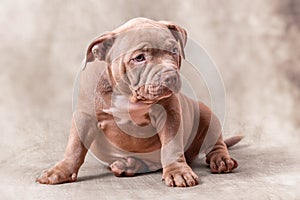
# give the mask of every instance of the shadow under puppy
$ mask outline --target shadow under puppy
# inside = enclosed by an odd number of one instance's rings
[[[77,106],[73,116],[69,139],[64,158],[53,167],[42,174],[36,181],[45,184],[55,184],[76,181],[78,172],[89,149],[101,160],[109,164],[111,171],[117,176],[132,176],[137,173],[143,173],[163,169],[162,178],[168,186],[175,186],[184,187],[197,185],[200,181],[189,165],[203,150],[206,154],[206,161],[213,173],[223,173],[230,172],[238,166],[237,162],[229,156],[227,147],[235,144],[242,138],[239,136],[223,141],[220,122],[208,107],[187,97],[180,92],[181,84],[179,72],[181,65],[181,60],[184,56],[184,49],[187,39],[187,34],[184,29],[170,22],[152,20],[144,18],[135,18],[116,29],[95,39],[88,47],[80,81],[78,100]]]

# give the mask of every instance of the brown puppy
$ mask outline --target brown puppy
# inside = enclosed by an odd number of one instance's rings
[[[207,160],[213,173],[230,172],[238,166],[237,162],[229,156],[227,147],[237,143],[242,137],[232,138],[224,142],[222,138],[220,122],[207,106],[188,98],[180,93],[181,83],[179,73],[182,58],[184,58],[184,48],[187,38],[186,31],[180,27],[169,22],[160,21],[158,22],[143,18],[136,18],[118,28],[95,39],[88,47],[80,82],[78,103],[74,114],[68,143],[64,159],[42,174],[36,181],[45,184],[55,184],[76,181],[79,168],[83,163],[88,148],[101,160],[110,164],[111,171],[117,176],[132,176],[137,173],[141,173],[163,169],[162,178],[168,186],[178,186],[183,187],[196,185],[200,181],[188,164],[196,158],[200,151],[205,151]],[[94,60],[93,64],[86,64]]]

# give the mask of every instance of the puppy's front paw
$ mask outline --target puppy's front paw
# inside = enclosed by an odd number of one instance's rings
[[[185,163],[174,163],[168,166],[163,169],[163,175],[162,179],[165,183],[167,186],[176,187],[188,187],[197,185],[199,183],[199,179],[198,177],[189,166]]]
[[[77,171],[73,170],[71,170],[72,166],[70,166],[70,164],[64,161],[62,161],[58,163],[53,167],[48,170],[44,171],[36,180],[36,182],[43,184],[56,184],[68,182],[73,182],[77,180]]]

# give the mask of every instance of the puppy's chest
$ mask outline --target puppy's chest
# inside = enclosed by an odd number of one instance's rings
[[[127,151],[134,152],[150,152],[156,150],[160,148],[160,143],[157,134],[156,128],[151,124],[149,116],[146,109],[136,108],[126,102],[123,97],[108,103],[112,104],[109,107],[107,102],[102,103],[103,107],[99,106],[96,112],[98,123],[98,128],[102,130],[109,142],[122,149]]]
[[[153,135],[157,133],[151,122],[149,114],[150,106],[143,104],[134,104],[130,103],[128,97],[121,95],[108,94],[107,96],[102,97],[102,102],[96,105],[96,113],[98,122],[98,126],[105,132],[109,132],[117,129],[122,132],[130,135],[135,134],[146,136]]]
[[[106,73],[103,73],[96,87],[95,94],[94,106],[95,112],[98,122],[98,126],[105,132],[112,130],[116,130],[119,126],[130,126],[138,124],[142,126],[149,124],[150,121],[147,113],[148,109],[141,105],[136,104],[130,104],[128,96],[122,95],[116,92],[113,88],[109,81]]]

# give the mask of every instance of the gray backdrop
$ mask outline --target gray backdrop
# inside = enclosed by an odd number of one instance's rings
[[[45,197],[52,198],[61,197],[65,194],[55,188],[35,184],[34,179],[44,169],[51,166],[62,157],[67,139],[72,113],[71,107],[73,83],[88,44],[97,35],[113,29],[133,17],[142,16],[157,20],[171,20],[186,28],[190,37],[206,49],[219,68],[226,90],[226,115],[224,129],[224,137],[242,132],[246,137],[235,151],[241,161],[240,172],[247,172],[250,177],[258,171],[262,173],[268,168],[274,170],[262,178],[260,189],[262,199],[272,197],[276,198],[283,197],[296,198],[295,190],[299,184],[299,171],[295,168],[299,161],[299,154],[300,104],[300,0],[271,0],[267,1],[253,0],[244,1],[232,0],[220,0],[216,1],[194,0],[181,1],[177,0],[146,1],[132,0],[114,0],[110,1],[100,0],[73,1],[45,0],[0,0],[0,70],[0,125],[1,129],[0,152],[0,195],[8,199],[19,197],[29,199]],[[87,181],[61,186],[71,194],[80,186],[84,195],[87,185],[99,184],[86,177]],[[100,168],[92,158],[86,164],[86,172],[91,167]],[[120,180],[108,175],[108,180],[117,184]],[[238,191],[242,177],[236,177],[235,182]],[[109,199],[111,194],[108,187],[106,192],[100,194]],[[145,180],[148,175],[127,180]],[[158,187],[165,194],[165,186],[160,183]],[[131,193],[131,198],[138,198],[140,193]],[[283,175],[267,179],[273,173]],[[196,196],[200,194],[202,185],[198,186],[199,194],[194,191]],[[257,156],[266,154],[267,158],[261,157],[257,161]],[[247,168],[248,163],[252,163],[253,168]],[[85,176],[101,173],[96,171]],[[283,168],[272,168],[283,164]],[[155,181],[160,182],[158,173]],[[257,184],[255,176],[251,180]],[[128,190],[123,189],[124,194],[128,194]],[[98,190],[89,194],[99,194]],[[272,180],[275,185],[268,186]],[[261,161],[269,158],[271,160],[266,162]],[[207,182],[207,191],[211,188]],[[174,193],[168,189],[169,195]],[[248,188],[246,182],[243,188]],[[250,190],[250,196],[255,194]],[[286,170],[291,174],[284,174]],[[139,187],[143,188],[143,181]],[[104,186],[107,181],[101,182]],[[215,194],[212,190],[209,195]],[[252,157],[247,154],[251,152]],[[228,179],[229,175],[223,178]]]

